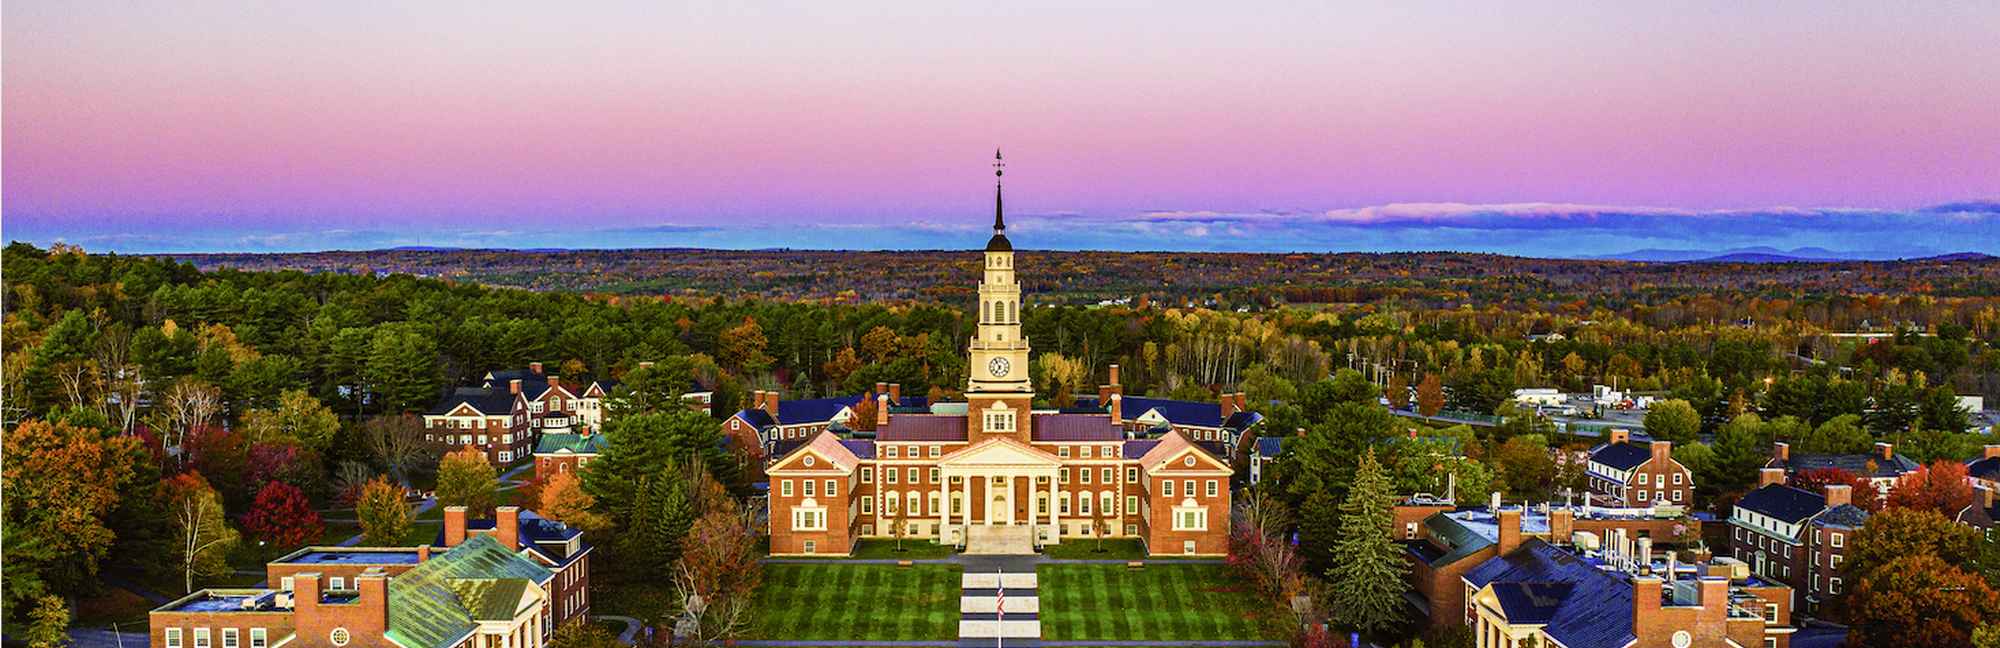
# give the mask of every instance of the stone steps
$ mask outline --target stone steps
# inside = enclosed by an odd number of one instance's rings
[[[1037,579],[1035,573],[967,573],[962,575],[960,646],[1034,647],[1040,645],[1039,599],[1037,595]]]

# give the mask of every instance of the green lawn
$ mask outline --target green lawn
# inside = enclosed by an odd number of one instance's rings
[[[1068,641],[1091,640],[1245,640],[1277,637],[1271,626],[1277,619],[1218,564],[1150,564],[1142,569],[1129,569],[1122,565],[1065,564],[1038,567],[1038,590],[1044,639]]]
[[[1102,541],[1102,553],[1097,550],[1101,547],[1096,539],[1067,539],[1059,544],[1044,546],[1044,553],[1048,558],[1065,559],[1087,559],[1136,560],[1146,558],[1144,546],[1138,539],[1106,539]]]
[[[902,551],[897,551],[897,542],[893,539],[864,539],[859,542],[853,553],[853,558],[907,560],[944,558],[955,554],[955,547],[943,545],[931,540],[905,538],[902,543]]]
[[[747,636],[753,638],[804,640],[945,640],[957,638],[962,571],[955,565],[917,565],[912,567],[860,564],[766,564],[763,580],[750,616],[753,624]]]

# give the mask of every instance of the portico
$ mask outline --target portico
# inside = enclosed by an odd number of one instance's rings
[[[1061,485],[1058,479],[1059,460],[1055,456],[1008,438],[990,438],[942,458],[938,463],[949,503],[938,510],[939,543],[960,544],[967,542],[969,527],[1003,527],[1026,526],[1035,542],[1043,544],[1059,543]]]

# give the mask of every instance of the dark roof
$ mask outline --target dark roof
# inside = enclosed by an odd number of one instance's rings
[[[1646,462],[1651,457],[1649,448],[1642,448],[1632,443],[1616,443],[1602,445],[1593,451],[1590,457],[1591,461],[1602,464],[1618,470],[1631,470]]]
[[[1994,480],[2000,480],[2000,457],[1985,457],[1968,462],[1967,467],[1968,476],[1979,479]]]
[[[1124,441],[1120,456],[1130,458],[1141,457],[1158,445],[1160,441],[1157,439],[1137,439]]]
[[[1840,455],[1791,453],[1787,461],[1780,461],[1774,458],[1768,465],[1772,467],[1783,467],[1792,473],[1824,468],[1836,468],[1860,477],[1895,477],[1919,469],[1919,464],[1898,453],[1892,453],[1889,460],[1883,461],[1875,454],[1848,454]],[[1872,460],[1876,465],[1875,470],[1869,470],[1868,465]]]
[[[810,424],[827,422],[842,409],[854,406],[863,398],[860,394],[851,396],[797,400],[779,400],[777,420],[782,424]]]
[[[1424,518],[1425,536],[1430,542],[1421,543],[1423,548],[1415,553],[1433,567],[1451,564],[1494,544],[1495,540],[1486,536],[1475,529],[1450,516],[1433,514]]]
[[[1230,456],[1227,451],[1227,447],[1222,441],[1192,441],[1191,444],[1205,451],[1213,457],[1222,458],[1226,458]]]
[[[1477,589],[1492,583],[1510,620],[1521,621],[1513,616],[1517,610],[1528,617],[1547,621],[1545,632],[1568,648],[1621,648],[1635,640],[1632,621],[1633,591],[1630,581],[1538,539],[1530,539],[1510,554],[1489,559],[1466,573],[1465,580]]]
[[[1172,424],[1202,427],[1220,427],[1222,420],[1220,403],[1175,400],[1143,397],[1121,397],[1121,415],[1126,418],[1137,418],[1149,411],[1158,411],[1160,415]]]
[[[811,438],[791,438],[772,441],[772,450],[769,455],[770,458],[775,459],[785,457],[798,448],[805,445],[810,442]]]
[[[750,424],[756,429],[762,430],[776,424],[776,422],[765,410],[759,409],[746,409],[738,412],[736,416],[743,419]]]
[[[1499,582],[1492,585],[1497,599],[1509,623],[1544,625],[1552,621],[1556,613],[1564,604],[1576,587],[1571,583],[1551,582]]]
[[[1276,436],[1256,438],[1256,453],[1266,458],[1276,457],[1281,454],[1283,437]]]
[[[1223,422],[1222,427],[1232,430],[1240,431],[1245,430],[1263,420],[1263,416],[1259,413],[1248,411],[1239,411],[1231,415]]]
[[[1814,525],[1855,529],[1860,528],[1866,521],[1870,514],[1865,510],[1850,504],[1844,504],[1828,510],[1823,514],[1814,519]]]
[[[483,415],[503,415],[512,412],[514,399],[512,394],[504,387],[497,390],[481,387],[460,387],[433,406],[428,413],[435,415],[447,414],[462,404],[469,404]]]
[[[989,240],[985,248],[985,252],[1009,252],[1013,251],[1010,241],[1003,234],[997,233]]]
[[[880,441],[967,441],[967,417],[963,415],[941,415],[905,414],[892,416],[886,425],[878,426],[875,437]]]
[[[1735,506],[1789,523],[1799,523],[1825,509],[1825,503],[1822,495],[1786,485],[1772,484],[1751,491],[1736,502]]]
[[[841,440],[841,444],[861,459],[876,459],[876,449],[875,442],[870,440],[853,439]]]
[[[1032,441],[1116,441],[1124,437],[1122,429],[1112,423],[1108,415],[1094,414],[1036,414],[1031,417]]]
[[[533,511],[524,509],[519,512],[517,526],[517,537],[522,544],[545,558],[558,567],[566,565],[582,556],[591,545],[587,542],[580,541],[576,552],[565,555],[552,548],[544,547],[539,543],[565,543],[582,535],[581,530],[542,517]],[[497,521],[491,517],[466,520],[466,531],[482,531],[494,529]],[[433,546],[443,547],[445,542],[444,528],[440,527],[433,539]]]

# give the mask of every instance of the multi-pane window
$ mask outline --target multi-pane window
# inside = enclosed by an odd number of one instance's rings
[[[1070,448],[1067,446],[1058,446],[1058,456],[1061,458],[1070,458]]]
[[[1196,493],[1194,480],[1185,480],[1183,484],[1183,493],[1188,497],[1193,497]]]
[[[873,496],[865,496],[861,498],[861,514],[873,514],[873,504],[874,500]]]
[[[1128,514],[1133,511],[1138,509],[1138,500],[1137,496],[1127,496],[1125,500],[1125,509]]]
[[[1206,480],[1204,493],[1206,497],[1216,497],[1218,494],[1218,484],[1217,480]]]
[[[1138,483],[1139,472],[1137,467],[1126,467],[1126,483]]]
[[[916,467],[911,467],[907,469],[908,483],[913,484],[921,483],[919,469]]]
[[[838,496],[838,493],[835,480],[829,479],[824,481],[824,492],[826,497],[830,499]]]
[[[222,630],[221,636],[223,648],[239,648],[239,631],[235,628],[226,628]]]
[[[804,496],[810,498],[815,496],[815,481],[808,479],[803,481],[803,492]]]
[[[893,468],[884,468],[884,474],[885,484],[897,484],[898,482],[899,471]]]
[[[1092,471],[1087,468],[1081,468],[1079,471],[1080,483],[1085,484],[1090,484],[1092,481]]]
[[[268,634],[266,629],[262,628],[254,628],[249,631],[250,648],[268,648]]]
[[[899,458],[899,448],[895,446],[885,446],[884,451],[885,458],[890,459],[895,459]]]
[[[1092,446],[1086,446],[1088,445],[1079,447],[1079,454],[1080,458],[1092,458]]]
[[[1101,469],[1101,479],[1103,484],[1111,484],[1115,483],[1115,473],[1114,468],[1106,467]]]
[[[164,629],[163,634],[164,641],[166,648],[183,648],[183,634],[181,628],[173,627]]]
[[[194,641],[194,648],[210,648],[211,644],[211,633],[209,628],[196,628],[193,633]]]
[[[873,479],[874,471],[872,467],[863,467],[860,471],[860,477],[861,483],[868,484],[873,483]]]
[[[928,458],[937,458],[941,456],[941,446],[933,445],[928,447],[927,454]]]
[[[826,531],[826,515],[824,510],[816,509],[797,509],[792,512],[792,529],[798,531]]]
[[[1067,484],[1070,480],[1069,468],[1065,467],[1059,469],[1058,477],[1059,483]]]
[[[788,479],[780,481],[780,495],[783,497],[789,497],[793,496],[793,481]]]
[[[1162,490],[1162,496],[1170,498],[1174,496],[1174,483],[1170,480],[1161,480]]]

